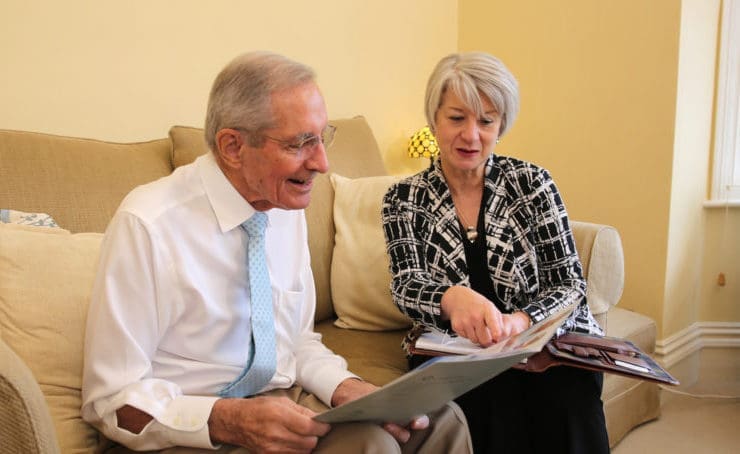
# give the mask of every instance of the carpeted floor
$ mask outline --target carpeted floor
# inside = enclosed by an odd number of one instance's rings
[[[662,413],[659,419],[637,427],[612,449],[612,454],[665,453],[676,454],[691,453],[732,454],[740,452],[740,392],[740,349],[720,348],[705,348],[698,355],[698,376],[688,380],[670,370],[683,384],[677,387],[668,387],[662,391]],[[721,396],[734,396],[734,398],[726,398]]]

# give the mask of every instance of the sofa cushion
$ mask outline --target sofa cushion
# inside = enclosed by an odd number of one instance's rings
[[[333,298],[331,291],[330,272],[334,246],[334,228],[333,215],[334,193],[328,174],[322,174],[315,179],[311,202],[305,211],[308,229],[308,238],[317,297],[316,322],[334,317]],[[349,119],[339,119],[330,121],[337,129],[333,144],[326,150],[331,172],[335,172],[350,178],[384,175],[386,171],[376,140],[369,125],[364,117],[359,116]]]
[[[205,154],[208,150],[204,137],[203,129],[199,128],[184,126],[173,126],[169,131],[169,135],[172,145],[172,161],[173,169],[188,164],[195,160],[200,155]]]
[[[394,305],[390,292],[390,282],[389,263],[382,229],[381,212],[382,199],[390,185],[402,178],[398,176],[381,176],[351,179],[333,173],[330,177],[335,192],[334,209],[335,243],[331,267],[331,288],[335,311],[338,317],[335,323],[337,327],[373,331],[394,330],[411,327],[411,321]]]
[[[48,404],[62,452],[89,452],[97,445],[97,432],[81,419],[81,382],[85,325],[89,296],[97,263],[97,257],[102,234],[96,233],[73,234],[62,229],[0,224],[0,337],[26,363],[38,382]]]
[[[612,307],[607,314],[607,324],[604,328],[607,336],[623,338],[631,341],[647,354],[652,355],[655,349],[657,334],[657,327],[655,321],[649,317],[633,311],[616,307]]]
[[[125,195],[133,188],[171,173],[170,152],[171,147],[168,138],[139,143],[117,143],[29,132],[0,130],[0,174],[3,180],[3,187],[13,189],[0,192],[0,207],[30,212],[42,212],[50,214],[60,226],[73,232],[102,232]]]
[[[605,374],[603,383],[602,400],[603,400],[610,445],[613,446],[620,440],[635,426],[658,417],[660,413],[659,385],[653,382],[641,381],[615,374]],[[612,307],[606,314],[607,323],[605,327],[607,336],[624,338],[632,342],[650,356],[654,353],[657,332],[655,321],[644,315],[617,307]]]
[[[372,332],[339,328],[328,319],[315,325],[316,332],[321,333],[323,343],[333,351],[347,360],[349,370],[361,377],[365,380],[378,386],[382,386],[404,374],[408,371],[408,363],[402,347],[402,341],[408,330],[406,329],[392,331]]]

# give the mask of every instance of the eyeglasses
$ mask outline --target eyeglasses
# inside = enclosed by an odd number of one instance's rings
[[[280,145],[284,151],[292,155],[297,156],[301,154],[304,150],[315,148],[320,142],[327,148],[333,143],[336,127],[332,125],[327,125],[319,136],[311,134],[299,136],[289,140],[278,139],[265,134],[260,134],[263,138],[268,139]],[[234,129],[249,134],[253,134],[253,131],[239,127],[231,127]]]
[[[325,147],[329,147],[333,141],[336,130],[336,127],[332,125],[327,125],[321,133],[320,136],[315,135],[311,135],[304,137],[300,137],[289,140],[285,140],[279,139],[263,134],[263,137],[281,145],[286,152],[296,155],[306,149],[313,149],[321,142]]]
[[[264,138],[272,141],[280,145],[283,149],[283,150],[292,155],[300,155],[304,150],[313,149],[321,142],[326,148],[330,146],[334,139],[336,127],[332,125],[327,125],[321,133],[320,135],[310,135],[301,137],[301,136],[288,140],[278,139],[265,134],[261,134]]]

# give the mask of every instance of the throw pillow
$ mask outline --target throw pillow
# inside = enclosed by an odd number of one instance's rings
[[[331,268],[331,289],[335,311],[338,317],[334,324],[338,327],[373,331],[395,330],[411,326],[411,321],[394,305],[390,292],[390,281],[389,264],[381,222],[381,208],[383,195],[391,185],[402,178],[398,176],[381,176],[350,179],[333,173],[330,177],[335,192],[334,207],[335,240]]]
[[[0,223],[6,223],[46,227],[58,227],[58,225],[50,215],[45,213],[29,213],[15,210],[5,209],[0,209]]]
[[[62,452],[90,452],[97,444],[97,432],[80,418],[84,332],[89,298],[94,277],[102,234],[96,233],[73,234],[61,228],[43,228],[0,223],[0,337],[27,365],[38,382],[48,404]]]

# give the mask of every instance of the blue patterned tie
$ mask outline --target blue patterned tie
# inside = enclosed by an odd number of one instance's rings
[[[243,372],[236,380],[225,387],[219,394],[224,397],[242,397],[257,394],[270,380],[276,371],[275,331],[272,302],[272,295],[269,276],[266,264],[264,233],[268,216],[262,212],[257,212],[241,225],[249,236],[248,249],[248,258],[251,312],[252,337],[251,341],[250,356]]]

